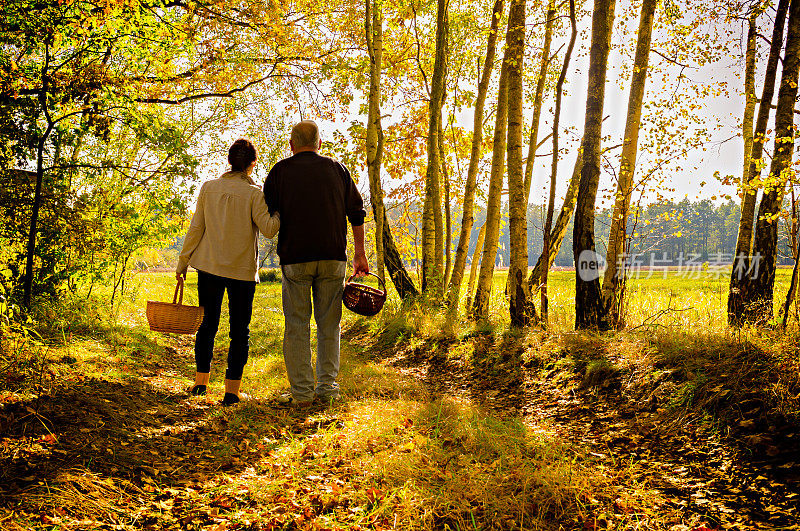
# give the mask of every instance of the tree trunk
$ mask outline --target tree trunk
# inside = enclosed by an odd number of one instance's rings
[[[570,0],[569,9],[571,28],[570,39],[556,87],[555,111],[553,121],[552,144],[552,154],[550,184],[548,203],[543,232],[543,247],[542,256],[545,264],[549,264],[550,260],[549,256],[551,231],[556,191],[557,175],[557,169],[559,158],[559,126],[563,86],[569,65],[577,34],[574,0]],[[547,323],[548,300],[547,287],[549,267],[545,267],[542,272],[541,279],[541,318],[543,323]]]
[[[790,0],[780,0],[777,6],[771,44],[765,72],[763,89],[750,151],[746,150],[747,136],[745,136],[745,151],[744,164],[747,168],[747,173],[743,176],[741,217],[729,287],[728,306],[728,321],[730,326],[741,326],[743,322],[747,272],[749,268],[753,234],[756,199],[761,173],[760,167],[772,100],[774,93],[777,70],[783,39],[785,20]],[[751,104],[750,95],[754,93],[754,84],[755,60],[755,42],[750,46],[751,33],[756,31],[754,21],[748,33],[748,44],[745,81],[746,95],[746,105]],[[742,123],[746,133],[748,127],[747,123]],[[745,122],[748,112],[745,108]]]
[[[470,272],[466,297],[466,302],[465,306],[468,311],[472,303],[472,296],[477,272],[484,245],[486,229],[486,224],[484,223],[479,230],[479,232],[475,248],[473,252],[470,267]]]
[[[380,107],[380,79],[382,64],[383,35],[382,28],[383,17],[382,12],[382,2],[378,0],[366,0],[365,31],[368,51],[370,59],[370,86],[366,141],[367,163],[371,199],[376,228],[376,250],[378,275],[382,278],[388,273],[401,299],[418,295],[418,291],[406,270],[395,244],[391,231],[383,199],[383,193],[380,175],[384,138],[381,122]]]
[[[489,188],[487,200],[486,231],[479,274],[472,312],[473,317],[477,319],[484,319],[488,314],[489,299],[499,239],[499,231],[501,216],[501,196],[503,183],[504,157],[506,144],[507,102],[507,77],[508,68],[507,63],[503,60],[498,89],[498,99],[495,120],[495,126]]]
[[[789,287],[784,304],[781,316],[781,328],[785,331],[788,323],[789,311],[794,300],[798,281],[798,266],[800,266],[800,247],[797,236],[798,224],[798,214],[797,209],[798,205],[795,196],[793,187],[792,189],[792,209],[791,234],[790,238],[793,258],[795,262],[793,269]]]
[[[385,227],[383,223],[384,219],[384,204],[380,173],[383,148],[383,133],[381,124],[380,105],[380,79],[382,66],[383,34],[382,28],[383,20],[381,0],[366,0],[365,34],[370,62],[370,86],[368,100],[368,113],[366,135],[366,153],[371,202],[372,201],[375,225],[376,267],[378,276],[385,279],[384,266],[384,255],[383,234]]]
[[[419,292],[407,271],[394,241],[385,208],[383,214],[384,218],[383,225],[385,229],[383,232],[383,241],[385,265],[387,271],[401,299],[405,299],[410,296],[418,296]]]
[[[599,266],[595,248],[594,229],[596,196],[599,182],[603,110],[607,66],[614,16],[615,0],[594,0],[585,123],[582,149],[584,161],[578,193],[573,236],[573,251],[576,268],[576,329],[608,329],[606,313],[602,303],[599,278]]]
[[[49,46],[45,44],[45,57],[41,72],[42,78],[42,88],[38,99],[46,120],[47,126],[37,144],[36,177],[36,182],[27,243],[25,274],[23,285],[23,306],[29,309],[31,304],[33,283],[33,262],[35,253],[38,218],[42,200],[42,188],[44,173],[43,161],[45,145],[54,127],[54,123],[51,117],[47,102],[49,87],[49,77],[48,73],[50,57],[49,52]]]
[[[547,269],[551,268],[559,252],[563,239],[566,234],[569,222],[574,212],[583,162],[582,154],[580,148],[573,169],[573,171],[560,213],[552,230],[550,235],[547,256],[545,256],[544,249],[529,277],[528,282],[532,293],[536,293],[540,288],[541,280],[545,267],[545,263]]]
[[[787,327],[790,308],[792,303],[795,299],[798,281],[798,269],[800,265],[800,260],[796,259],[793,268],[789,287],[784,304],[781,319],[781,327],[784,332]]]
[[[450,184],[443,142],[444,136],[440,119],[440,125],[438,135],[438,142],[441,172],[440,173],[444,187],[444,210],[445,214],[444,233],[444,253],[445,265],[443,281],[443,286],[447,284],[450,277],[452,265],[452,255],[451,251],[452,233],[451,211],[450,198]]]
[[[509,64],[508,71],[508,115],[507,138],[510,250],[509,277],[509,307],[511,326],[522,327],[529,325],[535,313],[535,307],[526,281],[528,265],[527,238],[527,195],[525,190],[522,157],[523,97],[523,82],[526,0],[511,0],[506,41],[505,62]]]
[[[439,105],[438,120],[439,124],[436,136],[437,148],[437,170],[434,176],[433,200],[435,237],[434,240],[434,267],[437,272],[435,287],[435,291],[437,298],[441,295],[443,291],[445,278],[444,261],[444,222],[442,212],[442,185],[443,175],[441,170],[442,166],[439,136],[441,132],[441,113],[442,105]]]
[[[51,130],[49,127],[46,132],[39,141],[37,148],[37,157],[36,180],[35,190],[30,222],[26,254],[26,261],[25,274],[23,288],[23,307],[30,308],[32,297],[33,273],[33,262],[34,258],[37,232],[38,218],[42,200],[42,186],[44,173],[43,166],[44,146]]]
[[[549,0],[546,16],[544,42],[542,48],[542,54],[540,63],[534,100],[529,143],[525,169],[525,180],[524,184],[526,197],[526,204],[530,199],[530,194],[535,156],[538,145],[538,130],[541,113],[543,99],[543,95],[546,82],[547,71],[549,66],[553,27],[556,15],[555,0]]]
[[[431,80],[431,90],[429,106],[429,123],[427,143],[427,161],[422,229],[423,250],[422,255],[422,290],[435,296],[441,293],[443,276],[442,266],[443,242],[441,214],[441,194],[440,190],[438,134],[445,88],[447,51],[447,14],[448,0],[437,0],[436,37],[436,50],[433,74]]]
[[[644,0],[642,4],[637,41],[637,46],[631,82],[619,177],[606,256],[606,267],[603,285],[603,303],[609,314],[609,320],[612,326],[620,326],[623,291],[625,279],[625,244],[627,236],[627,218],[629,213],[636,159],[642,106],[646,82],[648,75],[648,60],[650,51],[653,22],[657,0]]]
[[[448,304],[450,308],[457,308],[468,251],[470,237],[474,220],[474,205],[478,168],[482,153],[484,107],[493,68],[499,22],[502,17],[504,0],[495,0],[483,69],[479,80],[475,103],[471,151],[464,192],[463,209],[459,239],[455,255],[452,276],[449,283]]]
[[[775,137],[772,162],[769,177],[765,184],[765,190],[758,211],[752,262],[753,274],[747,278],[743,292],[744,300],[743,314],[746,322],[765,323],[771,320],[773,315],[773,296],[777,256],[778,222],[788,176],[792,171],[792,157],[795,145],[793,124],[794,106],[798,91],[798,73],[800,73],[800,0],[791,0],[790,5],[786,45],[775,117]]]

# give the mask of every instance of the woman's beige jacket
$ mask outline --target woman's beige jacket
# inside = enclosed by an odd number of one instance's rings
[[[185,238],[176,269],[180,273],[185,274],[189,265],[204,272],[233,279],[249,281],[257,280],[257,266],[258,254],[257,237],[259,229],[268,239],[274,237],[280,226],[279,213],[270,217],[263,193],[244,172],[230,171],[218,178],[204,183],[201,187],[195,212]]]

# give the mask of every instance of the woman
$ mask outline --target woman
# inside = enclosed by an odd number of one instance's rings
[[[204,308],[203,321],[197,333],[195,345],[196,375],[192,395],[205,395],[209,380],[214,341],[218,328],[224,291],[228,292],[230,339],[223,405],[232,405],[240,401],[239,391],[243,370],[249,355],[249,330],[257,276],[257,262],[258,254],[257,237],[259,229],[267,238],[273,238],[279,229],[280,221],[278,213],[270,217],[262,191],[252,181],[251,174],[257,159],[257,150],[248,139],[239,139],[229,148],[228,160],[231,165],[231,171],[224,173],[220,178],[206,182],[201,187],[194,216],[186,235],[176,270],[178,282],[184,282],[189,264],[198,271],[199,305]]]

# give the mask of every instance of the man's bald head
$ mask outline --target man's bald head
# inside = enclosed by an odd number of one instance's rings
[[[295,125],[292,129],[290,139],[293,152],[304,151],[316,151],[320,146],[320,139],[318,126],[313,120],[303,120]]]

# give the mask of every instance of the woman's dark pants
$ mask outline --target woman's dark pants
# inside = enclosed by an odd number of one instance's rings
[[[228,354],[228,366],[226,372],[226,379],[241,380],[243,369],[248,359],[249,349],[249,325],[251,318],[256,282],[232,279],[198,271],[198,285],[199,305],[204,308],[203,321],[196,335],[195,354],[197,372],[204,373],[210,372],[215,337],[218,329],[224,292],[227,288],[230,326],[230,344]]]

